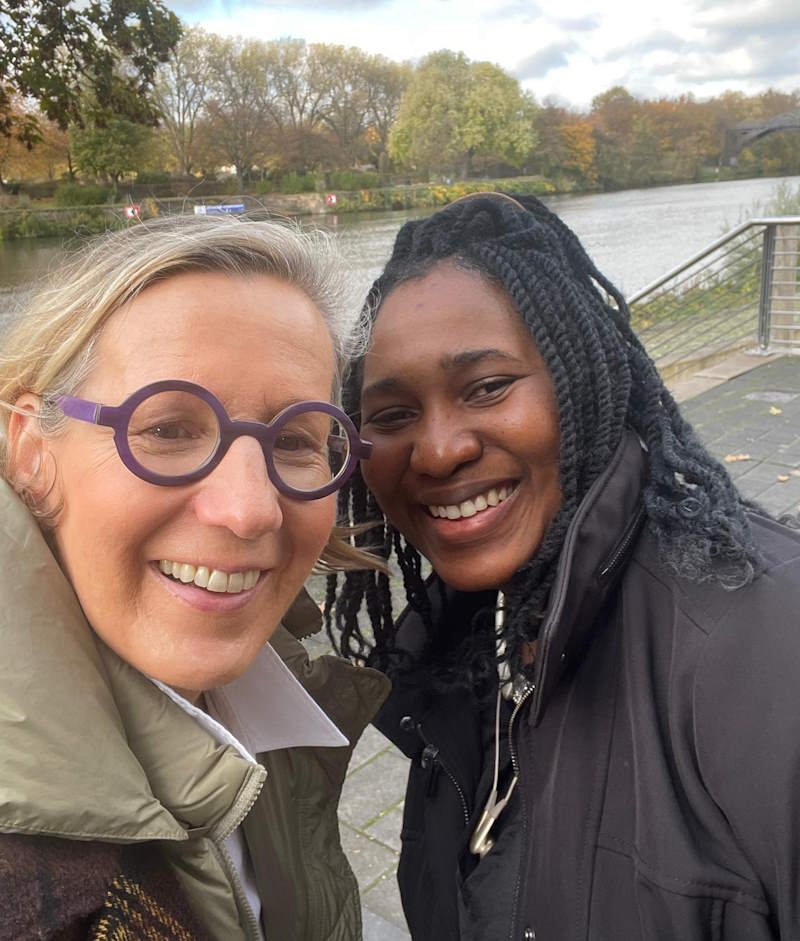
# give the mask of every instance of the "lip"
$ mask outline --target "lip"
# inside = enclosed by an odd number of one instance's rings
[[[511,506],[515,504],[522,485],[520,481],[516,481],[516,488],[503,502],[469,517],[452,520],[431,516],[426,507],[420,508],[425,520],[425,525],[430,528],[440,542],[450,544],[469,543],[485,539],[496,528],[502,525],[508,517]],[[455,502],[452,498],[449,502]]]
[[[157,567],[157,562],[152,562],[149,567],[153,575],[166,590],[180,601],[200,611],[214,613],[224,613],[236,611],[248,605],[261,591],[269,573],[262,570],[258,580],[253,588],[244,590],[238,593],[213,593],[189,583],[184,583],[175,580],[163,574]]]

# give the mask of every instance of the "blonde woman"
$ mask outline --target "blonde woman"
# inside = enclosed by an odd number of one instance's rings
[[[324,240],[275,223],[180,219],[105,236],[88,247],[35,296],[0,352],[1,451],[0,512],[0,938],[353,939],[361,934],[356,882],[340,848],[335,809],[350,750],[387,692],[382,676],[329,657],[312,663],[281,620],[298,636],[318,628],[318,610],[306,597],[291,607],[314,565],[362,566],[370,561],[333,534],[335,493],[370,448],[335,404],[353,322],[339,265]]]

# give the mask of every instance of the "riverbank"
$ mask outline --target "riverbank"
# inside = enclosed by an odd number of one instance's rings
[[[168,214],[192,212],[195,206],[241,205],[250,214],[295,216],[425,209],[436,209],[470,193],[485,191],[510,192],[539,196],[568,192],[542,177],[521,177],[507,179],[460,182],[451,184],[416,184],[346,191],[332,190],[326,193],[217,195],[200,198],[190,195],[170,198],[134,197],[138,218],[146,219]],[[35,204],[0,210],[0,240],[47,237],[67,237],[76,233],[91,234],[110,228],[118,228],[130,223],[125,209],[134,201],[112,205],[98,205],[57,208],[48,206],[39,208]]]
[[[125,208],[135,204],[139,218],[147,219],[169,214],[193,212],[196,206],[238,205],[250,216],[326,217],[393,212],[435,210],[469,193],[491,191],[532,195],[557,202],[563,198],[588,198],[641,193],[656,190],[669,191],[730,185],[768,182],[762,179],[695,183],[635,190],[619,190],[612,194],[579,191],[566,185],[558,186],[552,181],[540,176],[465,181],[446,184],[413,184],[345,191],[332,189],[327,192],[287,194],[269,193],[223,194],[199,196],[189,191],[186,196],[161,198],[134,192],[131,199],[114,204],[56,207],[32,203],[16,208],[0,208],[0,241],[9,242],[24,239],[83,236],[131,224]]]

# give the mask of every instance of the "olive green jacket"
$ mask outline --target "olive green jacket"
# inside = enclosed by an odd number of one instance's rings
[[[282,627],[272,642],[284,660],[351,743],[349,747],[285,749],[260,755],[256,764],[229,745],[221,745],[153,683],[114,654],[89,627],[74,594],[30,514],[5,482],[0,485],[0,833],[54,836],[76,840],[121,843],[157,841],[200,920],[215,941],[257,938],[256,925],[223,841],[242,823],[256,876],[268,941],[351,941],[362,936],[357,884],[340,847],[336,810],[351,749],[388,692],[388,681],[375,671],[357,668],[330,656],[310,662],[298,640]],[[296,609],[287,620],[297,634],[314,632]]]

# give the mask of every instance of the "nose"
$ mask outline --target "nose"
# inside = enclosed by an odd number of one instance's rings
[[[417,427],[409,464],[412,470],[417,474],[439,478],[446,478],[453,474],[462,466],[470,463],[480,457],[483,449],[480,437],[474,429],[467,426],[453,415],[444,413],[431,416]]]
[[[252,540],[268,532],[280,529],[284,519],[278,492],[268,477],[265,459],[260,445],[255,439],[243,436],[235,440],[220,463],[207,477],[200,481],[193,500],[194,511],[199,521],[207,525],[227,528],[240,539]]]

